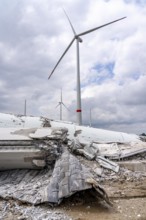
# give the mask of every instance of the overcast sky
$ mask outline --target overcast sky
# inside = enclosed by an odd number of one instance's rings
[[[24,114],[24,106],[25,98],[27,101],[27,114],[37,116],[46,116],[53,119],[59,119],[59,110],[56,106],[60,100],[60,93],[61,87],[63,94],[63,102],[70,110],[63,109],[63,120],[76,122],[76,44],[74,43],[55,71],[50,80],[47,79],[58,60],[72,39],[73,34],[62,8],[64,7],[70,18],[77,33],[79,33],[125,16],[128,18],[93,32],[82,37],[83,42],[80,46],[81,93],[82,97],[83,124],[89,124],[90,118],[90,108],[92,113],[92,125],[101,128],[139,134],[146,131],[146,94],[145,96],[146,85],[146,0],[40,0],[0,0],[0,112],[19,114]]]

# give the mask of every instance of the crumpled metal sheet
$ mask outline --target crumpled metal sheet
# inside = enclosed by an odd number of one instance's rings
[[[23,202],[27,202],[33,204],[38,204],[46,202],[55,204],[59,204],[62,200],[64,198],[68,197],[77,192],[83,190],[96,188],[97,194],[98,196],[101,189],[96,182],[96,185],[91,183],[97,181],[92,181],[93,177],[89,170],[77,160],[77,158],[72,155],[66,150],[56,162],[54,168],[51,167],[46,169],[40,170],[23,170],[1,171],[0,174],[0,197],[5,198],[11,198],[19,200]],[[109,203],[108,197],[103,188],[100,197],[101,198]],[[91,182],[88,182],[90,178]]]
[[[61,156],[61,158],[56,162],[52,176],[48,187],[47,188],[48,193],[47,199],[51,202],[56,203],[60,202],[63,198],[70,196],[75,193],[79,191],[85,190],[91,188],[92,188],[91,184],[86,183],[87,179],[92,177],[91,174],[87,168],[79,162],[79,161],[76,157],[72,155],[67,151],[65,151]]]

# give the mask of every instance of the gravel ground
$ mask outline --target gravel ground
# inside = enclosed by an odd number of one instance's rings
[[[126,220],[124,219],[133,220],[146,220],[146,211],[145,207],[146,201],[146,178],[138,180],[133,182],[127,182],[113,181],[109,180],[104,183],[104,188],[107,189],[110,199],[114,205],[112,207],[108,206],[100,201],[98,201],[93,197],[86,192],[78,193],[71,197],[66,199],[57,207],[51,207],[47,204],[43,204],[40,206],[33,206],[29,204],[24,204],[17,201],[11,200],[7,200],[0,199],[0,219],[3,220],[97,220]]]
[[[38,206],[34,206],[27,204],[18,204],[20,203],[13,200],[6,201],[2,200],[0,202],[0,220],[70,220],[70,219],[64,211],[65,210],[60,210],[57,208],[52,208],[46,205]]]
[[[95,179],[97,179],[101,186],[103,186],[110,198],[113,204],[113,207],[108,206],[94,198],[86,192],[78,193],[65,200],[57,207],[51,207],[47,204],[43,204],[40,206],[34,206],[29,204],[25,204],[16,200],[12,200],[0,199],[0,220],[97,220],[126,220],[124,219],[133,220],[146,220],[146,210],[145,206],[146,202],[146,174],[138,172],[132,172],[128,170],[123,169],[117,174],[112,171],[104,170],[101,176],[97,176],[94,172],[98,164],[93,161],[88,161],[83,158],[79,156],[78,159],[89,168],[94,175]]]

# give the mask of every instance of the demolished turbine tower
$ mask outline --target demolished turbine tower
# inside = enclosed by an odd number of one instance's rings
[[[71,46],[76,39],[76,43],[77,59],[77,111],[76,109],[77,117],[77,123],[78,125],[82,125],[82,116],[81,101],[81,97],[80,80],[80,68],[79,51],[79,43],[81,43],[84,41],[79,37],[88,34],[91,32],[92,32],[99,29],[116,22],[126,18],[127,17],[123,17],[119,19],[113,21],[102,25],[86,31],[78,34],[76,33],[74,28],[68,16],[65,11],[64,11],[66,15],[72,29],[74,36],[72,40],[60,58],[54,68],[49,76],[49,80],[58,65]]]

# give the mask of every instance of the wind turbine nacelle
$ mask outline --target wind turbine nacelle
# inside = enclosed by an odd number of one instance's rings
[[[74,37],[81,43],[83,42],[82,38],[81,38],[78,36]]]

